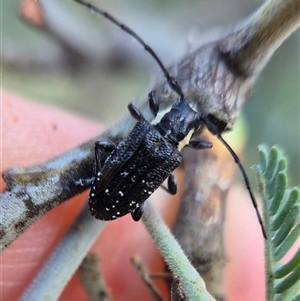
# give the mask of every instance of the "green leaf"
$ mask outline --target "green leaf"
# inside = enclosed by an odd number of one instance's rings
[[[291,260],[284,265],[279,267],[274,273],[274,277],[278,279],[281,278],[282,278],[288,274],[298,265],[299,265],[300,261],[300,250],[299,248]]]
[[[281,171],[278,175],[277,178],[276,187],[276,191],[272,201],[269,206],[269,209],[270,215],[275,215],[277,212],[280,206],[285,194],[287,185],[287,179],[286,174]]]
[[[296,188],[295,188],[291,190],[286,190],[285,197],[283,197],[283,200],[281,204],[282,205],[281,208],[280,212],[275,216],[272,222],[272,230],[275,231],[279,228],[282,223],[283,220],[285,220],[292,206],[298,201],[299,197],[299,190]],[[273,202],[276,202],[280,203],[280,200],[276,199],[273,199]]]
[[[294,301],[298,300],[294,297],[299,293],[299,286],[297,282],[296,284],[292,286],[289,290],[287,290],[284,292],[280,294],[276,294],[274,300],[275,301],[288,301],[292,300]],[[298,297],[299,298],[299,294]]]
[[[274,145],[270,150],[265,144],[259,147],[261,163],[253,167],[258,181],[263,204],[264,222],[268,238],[265,242],[266,268],[267,296],[267,301],[285,301],[298,300],[299,296],[300,260],[300,251],[298,250],[294,256],[284,266],[280,261],[289,251],[299,237],[300,229],[299,215],[300,209],[299,199],[300,191],[298,186],[292,189],[288,188],[287,164],[287,160],[283,155],[282,149]]]
[[[261,145],[257,148],[259,149],[260,163],[260,164],[256,166],[259,166],[261,168],[261,172],[262,174],[265,170],[267,165],[268,159],[268,147],[265,145]]]
[[[285,239],[296,223],[299,216],[299,204],[297,204],[291,208],[288,213],[286,217],[285,215],[285,219],[283,219],[284,227],[279,228],[272,240],[273,246],[275,248],[279,246]]]
[[[278,154],[278,149],[274,147],[272,147],[270,154],[269,152],[268,162],[264,175],[267,180],[268,178],[268,180],[265,185],[265,191],[269,198],[272,198],[274,194],[274,177],[276,173],[279,161],[278,158],[279,152]]]
[[[300,301],[300,293],[299,295],[295,297],[292,301]]]
[[[287,253],[299,237],[300,229],[300,224],[298,224],[291,232],[288,236],[279,247],[275,250],[273,252],[274,259],[277,261],[281,260]]]
[[[275,292],[278,294],[282,293],[290,288],[296,283],[299,281],[300,277],[300,265],[298,265],[293,271],[280,282],[275,286]]]

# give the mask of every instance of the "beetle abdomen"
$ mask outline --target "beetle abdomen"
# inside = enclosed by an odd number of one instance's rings
[[[168,141],[155,129],[145,119],[137,123],[127,138],[121,142],[106,160],[101,170],[100,176],[96,177],[91,190],[89,202],[91,212],[97,219],[106,220],[114,219],[125,215],[139,207],[161,184],[180,163],[182,159],[181,155],[173,145]],[[101,178],[101,174],[105,174],[105,178]]]

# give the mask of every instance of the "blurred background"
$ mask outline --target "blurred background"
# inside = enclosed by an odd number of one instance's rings
[[[1,48],[2,88],[36,101],[66,110],[89,119],[110,125],[124,114],[128,103],[145,97],[151,88],[151,81],[158,69],[156,64],[137,42],[109,22],[92,14],[71,0],[40,0],[44,9],[44,20],[39,19],[31,0],[11,0],[2,2],[1,23]],[[240,117],[244,125],[242,134],[246,140],[245,152],[242,159],[251,181],[255,181],[253,172],[249,171],[250,166],[258,162],[257,145],[263,143],[280,145],[288,156],[291,180],[289,185],[299,185],[299,146],[300,142],[299,123],[299,29],[278,49],[258,80],[254,93],[245,106]],[[170,64],[180,58],[188,48],[189,42],[212,28],[230,26],[254,12],[264,2],[260,0],[229,0],[225,1],[209,0],[143,0],[95,0],[90,2],[111,13],[118,19],[133,29],[151,46],[166,65]],[[32,15],[35,26],[23,21],[21,15]]]

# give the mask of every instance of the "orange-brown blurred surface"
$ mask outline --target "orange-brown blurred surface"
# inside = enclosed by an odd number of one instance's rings
[[[2,96],[3,151],[2,156],[2,170],[15,166],[39,163],[75,146],[96,135],[102,130],[101,126],[52,108],[36,104],[7,93],[3,91]],[[264,301],[263,249],[263,242],[260,230],[250,201],[246,192],[240,189],[235,189],[230,192],[225,233],[225,244],[227,251],[227,262],[225,274],[225,289],[229,301]],[[129,216],[109,223],[91,250],[100,256],[101,267],[104,273],[108,288],[114,300],[120,301],[133,300],[152,300],[150,295],[129,262],[130,257],[137,254],[145,261],[150,272],[159,272],[164,268],[158,252],[152,240],[141,222],[136,223]],[[1,274],[2,300],[17,300],[33,278],[76,216],[86,198],[86,193],[65,203],[52,211],[45,216],[18,239],[1,255]],[[173,223],[178,203],[171,197],[166,201],[166,193],[159,191],[155,198],[161,212],[169,224]],[[88,300],[86,294],[80,284],[78,277],[74,276],[59,300]]]

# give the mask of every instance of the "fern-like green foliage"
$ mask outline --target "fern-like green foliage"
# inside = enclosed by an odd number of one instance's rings
[[[296,242],[299,237],[300,230],[299,211],[300,207],[299,198],[300,192],[299,187],[288,188],[287,165],[287,161],[278,147],[274,146],[270,149],[263,144],[259,149],[261,159],[261,163],[254,167],[258,179],[261,195],[263,200],[264,222],[268,238],[265,247],[266,265],[267,301],[293,301],[300,300],[299,290],[300,286],[300,248],[286,264],[281,263],[282,259]]]

